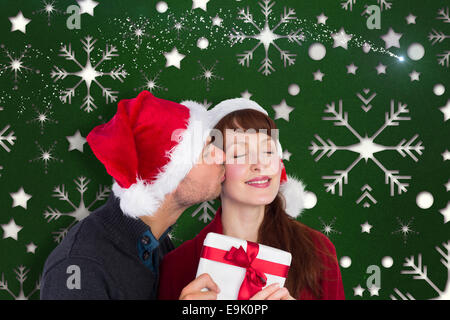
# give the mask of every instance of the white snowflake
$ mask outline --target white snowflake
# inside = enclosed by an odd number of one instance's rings
[[[34,289],[25,296],[23,285],[27,279],[27,275],[30,270],[25,267],[26,266],[21,265],[14,270],[16,274],[16,278],[20,285],[19,293],[16,295],[12,292],[8,286],[7,280],[5,280],[3,272],[0,281],[0,289],[5,291],[15,300],[28,300],[36,291],[40,290],[41,279],[40,275],[38,280],[35,285]]]
[[[248,6],[246,10],[242,9],[238,12],[238,19],[250,24],[256,29],[258,33],[250,35],[248,35],[243,32],[232,29],[233,33],[229,35],[231,46],[235,45],[237,42],[242,43],[247,39],[255,39],[259,42],[251,49],[242,54],[237,54],[239,63],[240,65],[249,67],[250,62],[253,58],[253,53],[259,46],[263,45],[265,52],[265,56],[258,71],[262,72],[266,76],[272,73],[275,69],[272,65],[272,61],[269,57],[269,50],[270,46],[276,47],[285,66],[286,67],[287,62],[289,66],[294,64],[296,55],[286,50],[282,50],[276,43],[276,40],[281,39],[288,39],[289,42],[296,42],[299,46],[304,39],[303,33],[299,34],[301,28],[286,35],[279,35],[274,32],[282,25],[288,23],[292,20],[297,20],[294,9],[284,7],[284,11],[278,23],[272,28],[269,25],[269,17],[272,12],[272,8],[275,3],[270,0],[265,0],[262,2],[258,2],[258,3],[265,18],[264,27],[262,28],[256,24],[252,14],[250,12]]]
[[[416,162],[418,161],[417,157],[412,153],[414,151],[421,156],[423,148],[421,140],[413,146],[412,144],[419,134],[414,135],[407,143],[405,138],[399,142],[396,146],[386,146],[375,143],[374,140],[388,127],[399,125],[399,121],[410,120],[410,117],[401,117],[402,114],[409,112],[406,104],[398,102],[396,111],[394,99],[390,103],[390,112],[386,112],[385,117],[385,122],[372,136],[368,137],[367,132],[363,138],[350,124],[348,120],[348,114],[343,112],[342,104],[342,100],[339,100],[339,110],[336,110],[335,102],[326,105],[325,113],[331,113],[332,117],[324,117],[321,119],[335,121],[334,126],[343,126],[347,128],[359,142],[355,144],[346,146],[338,146],[328,138],[326,142],[318,135],[314,135],[321,145],[318,145],[312,140],[310,148],[312,156],[320,151],[319,155],[314,159],[317,163],[326,153],[329,158],[336,150],[346,150],[354,152],[359,156],[344,170],[334,170],[335,175],[327,176],[322,176],[323,179],[331,179],[332,181],[324,184],[326,187],[326,191],[335,194],[336,186],[339,188],[339,196],[342,196],[343,188],[343,184],[348,184],[348,176],[351,170],[363,159],[367,162],[370,159],[385,173],[385,183],[390,185],[390,195],[394,196],[396,186],[398,194],[406,192],[409,184],[400,180],[411,179],[411,176],[403,176],[398,174],[399,170],[390,170],[384,167],[382,163],[374,156],[376,152],[396,150],[402,157],[409,156]]]
[[[363,199],[367,198],[369,200],[374,204],[378,203],[377,202],[373,195],[369,192],[373,191],[369,184],[365,184],[361,189],[362,192],[363,190],[363,194],[354,202],[357,204],[361,203]],[[364,209],[365,208],[369,208],[370,206],[370,205],[369,201],[365,200],[363,204]]]
[[[450,35],[448,35],[441,31],[437,31],[434,29],[431,30],[433,31],[429,33],[428,36],[429,41],[432,42],[433,47],[438,41],[440,43],[447,39],[450,39]],[[436,55],[439,57],[437,60],[439,65],[449,67],[450,55],[450,50],[444,52]],[[450,19],[449,8],[447,7],[446,9],[442,8],[438,10],[438,15],[436,19],[440,19],[444,23],[450,23]]]
[[[4,128],[0,130],[0,147],[2,147],[6,152],[10,152],[11,151],[10,146],[13,146],[16,139],[16,136],[14,136],[14,131],[8,131],[10,130],[10,126],[9,124],[4,127]],[[0,107],[0,111],[3,111],[4,107]],[[3,170],[3,166],[0,166],[0,170]],[[0,172],[0,176],[1,178],[1,174]]]
[[[347,0],[343,2],[341,2],[341,7],[346,10],[352,11],[354,3],[355,4],[356,4],[356,0]],[[391,9],[392,2],[388,2],[387,0],[377,0],[377,4],[378,3],[382,12],[384,8],[385,9],[387,10]],[[365,5],[366,7],[368,6],[366,5]]]
[[[36,158],[29,160],[29,162],[42,161],[44,164],[44,171],[46,175],[48,172],[48,167],[49,163],[53,161],[58,162],[63,162],[63,160],[56,158],[53,154],[54,149],[57,143],[57,141],[54,142],[51,147],[47,148],[43,148],[36,140],[35,143],[36,145],[39,150],[39,154]]]
[[[321,217],[319,217],[317,218],[321,221],[322,227],[321,231],[327,235],[328,236],[333,233],[341,234],[341,232],[333,228],[336,220],[336,217],[333,217],[333,218],[329,224],[326,224]]]
[[[41,134],[43,134],[45,125],[49,123],[53,123],[57,124],[59,122],[58,121],[51,118],[51,115],[53,115],[52,109],[52,105],[45,106],[43,111],[39,109],[33,104],[32,103],[33,110],[34,108],[34,113],[35,115],[33,119],[26,121],[27,124],[32,123],[38,123],[40,127],[41,131]]]
[[[147,31],[150,27],[149,26],[149,22],[148,18],[142,17],[138,18],[137,22],[133,22],[129,17],[126,18],[125,29],[126,29],[123,33],[123,38],[126,40],[132,40],[135,44],[135,48],[139,48],[142,43],[143,38],[155,38],[155,36],[148,33]]]
[[[399,217],[396,217],[397,221],[399,225],[399,229],[391,233],[393,234],[400,233],[402,234],[403,242],[405,244],[406,244],[409,234],[419,234],[419,232],[414,231],[411,226],[412,222],[414,221],[414,217],[411,218],[406,224],[401,221]]]
[[[180,21],[175,21],[174,24],[172,28],[176,30],[177,32],[177,39],[180,39],[180,31],[184,29],[187,29],[183,24],[184,21],[182,17],[181,23]]]
[[[106,60],[110,60],[114,57],[118,56],[116,47],[112,45],[106,45],[106,49],[102,53],[102,58],[96,63],[92,62],[91,53],[94,49],[94,44],[98,41],[90,36],[86,36],[84,40],[80,40],[83,45],[83,49],[86,53],[87,58],[84,67],[75,57],[75,53],[72,49],[70,43],[69,46],[64,45],[61,47],[59,56],[63,56],[67,60],[73,61],[81,70],[77,72],[67,72],[65,69],[54,66],[54,70],[52,70],[51,75],[55,82],[59,80],[64,79],[68,76],[75,76],[81,79],[72,87],[61,92],[60,98],[62,102],[71,104],[71,98],[75,96],[75,92],[81,83],[85,81],[87,93],[80,108],[87,112],[90,112],[97,107],[94,103],[94,99],[91,92],[91,85],[93,81],[101,90],[107,104],[116,101],[118,92],[105,87],[98,81],[97,77],[109,76],[114,80],[123,81],[127,74],[125,70],[120,66],[108,72],[103,72],[97,68]]]
[[[143,86],[136,88],[134,88],[134,91],[139,91],[139,92],[145,89],[153,93],[156,91],[161,90],[167,91],[168,89],[159,84],[159,76],[162,70],[159,70],[159,71],[154,77],[145,75],[141,69],[141,73],[144,79],[145,84]]]
[[[49,27],[51,24],[50,19],[51,21],[51,16],[56,14],[60,14],[64,13],[60,10],[55,7],[56,1],[54,0],[48,0],[50,1],[43,0],[43,8],[32,13],[34,14],[38,13],[40,14],[42,13],[47,14],[48,24]]]
[[[74,182],[80,195],[80,200],[77,207],[69,198],[69,194],[65,189],[65,185],[56,186],[53,191],[54,192],[53,197],[55,197],[62,201],[64,201],[72,207],[73,211],[62,212],[58,209],[54,209],[49,206],[44,213],[44,217],[48,222],[59,219],[62,216],[69,216],[75,218],[70,225],[65,228],[61,228],[58,232],[53,232],[54,236],[54,241],[58,243],[62,240],[73,225],[87,216],[92,212],[91,208],[99,201],[102,201],[108,197],[111,190],[109,187],[100,185],[94,200],[90,204],[86,206],[84,198],[84,193],[88,190],[87,186],[91,180],[86,180],[86,177],[81,176],[74,180]]]
[[[210,204],[214,204],[214,200],[210,200],[204,202],[198,206],[194,212],[192,213],[192,217],[194,217],[200,212],[202,212],[199,216],[198,220],[202,221],[206,223],[211,220],[215,213],[216,213],[216,209]],[[212,212],[212,215],[209,215],[208,211]]]
[[[32,71],[32,68],[29,67],[24,64],[24,60],[27,56],[26,55],[28,51],[31,47],[31,45],[27,45],[24,50],[19,56],[15,56],[15,54],[6,49],[3,43],[0,47],[4,50],[6,56],[9,60],[7,64],[2,65],[0,69],[1,71],[5,70],[9,70],[14,73],[14,83],[17,84],[19,79],[19,74],[21,74],[25,72],[26,71]],[[17,90],[17,85],[13,88]]]
[[[202,79],[206,80],[206,90],[208,91],[210,90],[209,85],[210,85],[210,81],[213,79],[223,80],[224,78],[219,76],[215,74],[214,74],[213,70],[218,62],[217,60],[213,65],[213,66],[208,69],[204,67],[200,61],[198,61],[202,69],[202,73],[198,76],[193,78],[192,80],[195,80]]]
[[[401,271],[401,274],[406,274],[413,275],[413,280],[425,280],[430,287],[437,293],[437,297],[430,299],[433,300],[450,300],[450,240],[442,244],[444,251],[438,246],[434,247],[442,257],[440,261],[447,270],[447,281],[444,290],[440,290],[438,286],[428,277],[427,266],[422,265],[422,256],[423,255],[419,254],[417,260],[417,265],[416,265],[414,256],[405,259],[404,267],[410,268],[410,270],[405,270]],[[397,295],[403,300],[415,300],[415,298],[409,293],[404,294],[396,288],[394,290]],[[393,300],[397,300],[397,298],[394,294],[389,297]]]

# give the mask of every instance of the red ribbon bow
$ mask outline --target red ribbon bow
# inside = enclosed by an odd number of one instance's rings
[[[258,253],[259,249],[259,245],[255,243],[247,241],[247,250],[246,252],[242,246],[237,250],[234,246],[227,252],[224,259],[231,262],[235,265],[246,269],[246,274],[244,280],[241,285],[238,295],[238,300],[247,300],[249,299],[263,288],[266,284],[267,278],[265,274],[259,270],[252,266],[252,264],[256,257]]]
[[[241,245],[239,249],[232,247],[229,251],[207,246],[203,246],[201,257],[207,259],[244,268],[246,269],[246,274],[239,291],[238,296],[238,300],[248,300],[266,285],[267,278],[265,273],[286,278],[289,270],[289,266],[256,258],[259,251],[259,245],[253,242],[247,241],[247,252]]]

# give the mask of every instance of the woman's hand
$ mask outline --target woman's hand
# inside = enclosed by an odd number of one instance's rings
[[[290,294],[288,290],[284,287],[280,288],[278,283],[275,283],[268,286],[259,292],[254,295],[250,300],[295,300]]]
[[[220,291],[220,290],[216,283],[212,279],[209,274],[205,273],[195,279],[185,287],[182,291],[180,295],[179,300],[217,300],[217,295]]]

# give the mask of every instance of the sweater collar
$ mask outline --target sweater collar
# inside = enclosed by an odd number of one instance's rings
[[[138,218],[132,218],[124,214],[120,208],[120,199],[111,193],[105,205],[107,210],[99,210],[98,215],[110,235],[114,239],[119,241],[130,249],[136,252],[136,243],[141,240],[142,235],[147,231],[151,231],[148,225]]]

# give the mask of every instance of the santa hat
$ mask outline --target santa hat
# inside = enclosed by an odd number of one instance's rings
[[[112,189],[115,196],[120,198],[120,206],[125,215],[136,218],[140,216],[151,215],[157,211],[167,194],[173,192],[195,164],[200,156],[209,133],[207,122],[208,116],[204,107],[193,101],[185,101],[180,104],[170,101],[157,98],[148,91],[143,91],[136,98],[121,100],[118,104],[117,112],[110,121],[94,128],[87,137],[87,141],[96,157],[101,161],[114,180]]]
[[[285,210],[288,215],[294,218],[298,217],[302,212],[305,207],[305,186],[301,180],[291,175],[287,175],[285,167],[282,158],[282,148],[278,139],[277,142],[277,147],[282,169],[280,180],[280,191],[285,199],[286,206]],[[235,98],[222,101],[213,108],[208,111],[210,124],[211,128],[212,128],[224,117],[230,113],[238,110],[249,109],[255,110],[261,112],[267,116],[268,116],[267,111],[254,101],[243,98]]]

